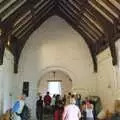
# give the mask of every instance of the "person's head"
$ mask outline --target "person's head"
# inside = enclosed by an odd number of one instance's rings
[[[66,98],[66,94],[65,93],[63,97]]]
[[[49,92],[47,92],[47,95],[49,95]]]
[[[69,92],[68,95],[71,96],[71,92]]]
[[[53,97],[54,98],[57,96],[54,94]]]
[[[39,99],[42,100],[42,96],[39,96]]]
[[[89,101],[89,97],[85,97],[85,100],[88,101]]]
[[[81,94],[78,94],[78,98],[81,99]]]
[[[61,100],[59,100],[56,106],[56,109],[60,109],[64,107],[63,105],[63,101]]]
[[[22,94],[24,95],[19,96],[19,100],[25,100],[26,96],[27,95]]]
[[[82,105],[86,105],[86,101],[82,101]]]
[[[63,102],[64,101],[60,100],[58,102],[59,107],[63,107]]]
[[[93,108],[91,103],[89,102],[87,102],[86,105],[88,109],[92,109]]]
[[[76,104],[75,95],[73,93],[71,96],[70,104]]]
[[[75,98],[75,95],[73,94],[72,93],[71,98]]]

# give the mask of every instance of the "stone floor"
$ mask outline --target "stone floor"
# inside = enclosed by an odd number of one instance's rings
[[[43,118],[43,120],[53,120],[53,115],[44,115]],[[38,119],[33,119],[36,120]]]
[[[43,116],[43,120],[53,120],[53,115],[49,114],[51,115],[45,115]]]
[[[53,111],[51,107],[50,108],[46,109],[48,108],[44,108],[43,116],[43,120],[53,120]]]
[[[44,108],[43,112],[44,110],[43,115],[43,120],[53,120],[53,114],[52,109],[47,110],[47,112]],[[34,120],[36,120],[35,118]]]

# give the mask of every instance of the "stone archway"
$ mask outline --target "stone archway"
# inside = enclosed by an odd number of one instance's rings
[[[71,91],[72,91],[72,80],[76,77],[72,77],[75,75],[72,74],[71,76],[71,72],[68,70],[64,68],[60,67],[48,67],[42,71],[40,78],[37,85],[38,91],[39,92],[41,93],[41,91],[43,95],[45,94],[48,89],[47,86],[48,88],[48,82],[46,81],[50,80],[54,80],[53,75],[53,71],[57,72],[56,73],[56,77],[55,80],[59,80],[61,81],[62,93],[62,94],[66,94]]]

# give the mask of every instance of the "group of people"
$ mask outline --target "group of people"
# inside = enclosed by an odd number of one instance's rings
[[[53,95],[53,97],[50,96],[49,93],[48,91],[47,93],[42,100],[42,96],[41,95],[38,101],[37,99],[36,106],[36,112],[37,120],[42,120],[43,116],[43,111],[45,112],[47,107],[47,111],[49,114],[50,110],[52,114],[53,112],[54,120],[81,120],[79,119],[86,120],[95,120],[96,116],[94,109],[94,106],[91,101],[87,99],[83,101],[81,99],[81,95],[79,94],[75,95],[70,93],[67,94],[69,95],[65,95],[62,97],[59,95]]]
[[[64,97],[62,97],[59,95],[53,95],[53,97],[50,96],[48,91],[47,94],[46,94],[43,99],[42,96],[39,96],[39,100],[37,100],[36,105],[36,112],[37,120],[44,120],[43,117],[43,115],[46,109],[47,109],[46,113],[50,113],[49,112],[53,115],[54,120],[120,120],[120,99],[115,101],[115,104],[114,113],[110,113],[109,110],[103,110],[98,114],[96,114],[95,106],[93,102],[88,98],[81,100],[81,95],[76,95],[69,93],[68,95],[64,95]],[[21,96],[20,96],[13,106],[11,110],[12,116],[11,115],[9,111],[7,113],[0,117],[0,120],[30,120],[30,116],[28,107],[27,106],[24,101],[25,100],[25,96],[23,95]]]

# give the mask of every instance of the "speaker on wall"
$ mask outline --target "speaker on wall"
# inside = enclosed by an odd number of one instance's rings
[[[29,95],[29,82],[23,82],[23,89],[22,93],[28,97]]]

